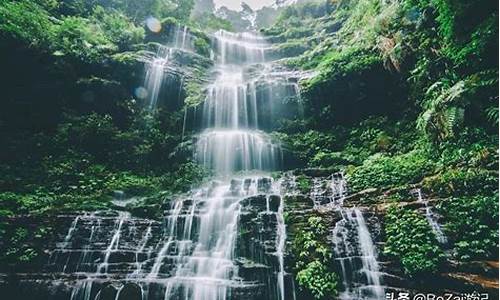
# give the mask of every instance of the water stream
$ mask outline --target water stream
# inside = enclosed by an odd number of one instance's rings
[[[417,200],[418,202],[423,204],[424,205],[425,213],[426,218],[439,243],[444,244],[446,244],[448,240],[441,227],[441,226],[438,221],[437,218],[428,202],[424,197],[421,189],[419,188],[414,191],[417,195]]]
[[[377,251],[366,221],[365,217],[360,209],[355,207],[344,207],[344,198],[346,194],[346,183],[342,174],[335,174],[330,180],[331,197],[334,208],[340,215],[341,219],[336,222],[333,232],[334,257],[337,265],[342,284],[338,298],[345,300],[357,299],[376,300],[385,299],[385,291],[382,280],[382,275],[377,257]]]
[[[71,294],[71,300],[87,300],[130,299],[152,300],[161,299],[205,300],[250,299],[285,300],[286,282],[291,277],[285,271],[285,253],[286,227],[284,219],[284,202],[281,196],[281,182],[274,182],[266,172],[280,169],[282,165],[282,147],[267,134],[261,124],[271,124],[269,111],[276,110],[283,96],[297,91],[296,82],[287,80],[290,73],[272,66],[273,62],[267,57],[270,47],[264,38],[248,33],[238,34],[220,31],[213,36],[214,60],[213,81],[206,88],[206,98],[202,106],[201,129],[197,136],[194,157],[206,167],[215,171],[216,178],[208,183],[166,203],[163,223],[132,217],[129,213],[121,212],[109,215],[105,212],[76,216],[48,266],[64,273],[78,277]],[[189,31],[184,27],[177,27],[171,41],[162,47],[146,61],[145,86],[147,103],[150,109],[155,109],[161,99],[161,91],[175,51],[189,51]],[[259,238],[243,238],[249,231]],[[113,203],[129,202],[121,196]]]

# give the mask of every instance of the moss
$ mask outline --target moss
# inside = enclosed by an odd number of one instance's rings
[[[296,179],[297,187],[300,192],[305,195],[308,195],[311,191],[312,187],[312,183],[310,178],[304,175],[298,175]]]
[[[194,42],[195,51],[199,54],[204,56],[209,57],[210,55],[210,45],[208,41],[207,43],[207,40],[203,38],[196,38]]]

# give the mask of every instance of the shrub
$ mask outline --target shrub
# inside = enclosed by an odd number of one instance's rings
[[[331,296],[336,294],[337,288],[337,278],[335,274],[328,271],[326,267],[319,261],[315,260],[306,265],[306,267],[297,273],[297,281],[299,285],[307,289],[313,295],[314,299],[331,299]]]
[[[434,176],[425,178],[423,182],[423,185],[427,190],[440,196],[461,195],[465,195],[490,194],[498,188],[498,173],[482,169],[455,168],[457,169],[448,169],[442,173]]]
[[[2,0],[0,3],[0,37],[7,37],[18,40],[28,45],[42,48],[49,47],[52,39],[54,25],[50,20],[50,16],[42,7],[31,1],[27,1],[23,0],[19,1],[10,1]]]
[[[333,272],[332,259],[333,255],[329,246],[326,241],[329,232],[325,223],[321,217],[310,217],[307,221],[306,227],[300,229],[293,242],[292,251],[294,255],[295,262],[296,278],[302,291],[310,295],[315,299],[331,299],[335,296],[338,283],[337,275]]]
[[[418,213],[412,210],[391,207],[388,211],[385,220],[385,234],[387,238],[384,250],[385,254],[395,257],[401,264],[405,273],[412,277],[418,277],[436,273],[443,256],[443,254],[439,247],[435,236],[425,217]]]
[[[109,39],[111,41],[118,46],[120,50],[130,50],[132,45],[137,44],[142,42],[145,36],[145,32],[143,28],[135,25],[129,18],[119,11],[113,10],[107,10],[98,5],[93,12],[92,18],[101,28]]]
[[[54,31],[55,37],[54,36],[53,46],[56,50],[55,54],[59,56],[68,56],[71,58],[88,63],[95,63],[102,62],[106,54],[110,54],[118,50],[116,46],[110,39],[100,25],[90,21],[89,19],[74,16],[64,17],[60,25],[56,26]]]
[[[498,193],[488,196],[476,196],[453,198],[439,204],[438,208],[440,212],[444,217],[446,221],[445,226],[445,231],[453,244],[454,252],[458,259],[465,261],[483,259],[498,259]]]
[[[428,173],[433,169],[433,163],[429,157],[421,150],[413,150],[411,152],[399,155],[391,156],[380,154],[373,155],[365,161],[362,165],[351,170],[347,178],[350,188],[354,192],[369,188],[386,188],[395,187],[399,185],[418,182]]]
[[[298,189],[301,193],[306,195],[310,193],[312,186],[312,184],[311,179],[303,175],[299,175],[296,179],[297,187]]]

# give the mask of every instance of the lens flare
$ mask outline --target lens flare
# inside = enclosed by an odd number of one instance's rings
[[[157,19],[153,17],[148,17],[146,20],[146,25],[149,30],[156,33],[160,32],[162,28],[161,22]]]
[[[139,99],[145,99],[147,97],[148,93],[148,92],[145,88],[141,86],[142,87],[137,87],[134,92],[135,96]]]

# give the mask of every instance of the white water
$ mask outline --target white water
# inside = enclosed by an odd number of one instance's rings
[[[165,42],[165,44],[157,47],[156,52],[144,57],[143,59],[145,63],[145,77],[144,84],[136,93],[137,98],[146,99],[146,104],[149,110],[153,110],[157,108],[161,90],[169,73],[178,73],[173,64],[175,51],[180,51],[193,52],[192,38],[187,27],[185,26],[173,26],[170,40]]]
[[[237,283],[230,281],[237,270],[233,262],[233,254],[237,231],[236,229],[240,208],[239,201],[244,196],[255,194],[257,188],[253,186],[248,190],[240,189],[240,193],[233,193],[231,185],[220,183],[219,185],[199,190],[193,197],[193,206],[186,209],[188,213],[184,215],[184,228],[178,228],[179,238],[171,237],[166,244],[169,248],[176,245],[177,253],[171,257],[176,268],[173,276],[167,280],[165,299],[183,294],[186,299],[225,299],[228,287]],[[195,216],[192,212],[196,210],[201,212],[197,216],[199,224],[199,231],[194,231],[192,226]],[[181,222],[168,224],[167,230],[174,233],[174,228]],[[198,234],[198,239],[194,245],[191,238],[194,233]],[[170,253],[169,249],[163,253]]]
[[[340,265],[343,290],[339,294],[339,299],[374,299],[372,300],[384,299],[385,295],[383,286],[381,285],[380,272],[376,254],[376,249],[367,227],[365,220],[360,210],[355,207],[350,209],[341,209],[342,220],[337,222],[333,232],[335,258]]]
[[[362,299],[369,300],[378,300],[385,299],[385,290],[382,284],[382,279],[379,264],[377,258],[377,251],[363,214],[359,208],[348,208],[344,207],[344,199],[347,193],[346,182],[342,173],[336,173],[321,182],[319,179],[315,183],[315,192],[313,192],[313,201],[316,208],[326,207],[334,210],[341,215],[341,219],[337,221],[333,230],[333,245],[334,257],[337,263],[342,283],[339,294],[339,299],[346,300]],[[318,187],[327,183],[328,189]],[[318,201],[314,197],[319,197],[326,200]],[[322,201],[322,205],[316,203]]]
[[[282,153],[280,145],[273,142],[267,134],[258,130],[259,120],[259,106],[256,87],[256,82],[260,79],[250,74],[251,78],[247,78],[246,68],[252,65],[266,63],[266,52],[269,47],[263,38],[248,33],[236,34],[223,31],[218,31],[214,37],[215,50],[217,55],[215,69],[216,77],[213,83],[209,85],[206,99],[203,105],[203,118],[202,123],[205,129],[199,136],[196,151],[196,157],[200,163],[220,174],[229,174],[243,170],[275,170],[280,168]]]
[[[421,189],[416,189],[417,195],[417,201],[424,204],[425,208],[425,215],[428,222],[438,241],[442,244],[446,244],[447,242],[447,238],[438,222],[436,217],[433,212],[431,206],[429,206],[428,201],[424,199]]]
[[[283,213],[284,211],[284,203],[283,196],[280,192],[281,197],[280,198],[280,205],[278,209],[277,215],[278,233],[276,252],[278,258],[279,264],[278,281],[277,285],[278,285],[278,300],[284,300],[285,294],[285,287],[284,278],[285,274],[284,265],[284,256],[286,237],[287,239],[286,232],[286,226]]]
[[[71,300],[89,300],[101,291],[103,282],[112,281],[117,285],[116,299],[123,293],[123,279],[140,285],[143,300],[170,299],[199,300],[215,300],[236,299],[231,294],[234,289],[252,287],[257,283],[266,285],[269,299],[285,300],[285,263],[286,227],[284,217],[284,202],[280,198],[279,209],[271,208],[271,195],[281,194],[280,182],[273,183],[267,175],[234,175],[242,170],[257,173],[280,169],[282,165],[282,149],[259,125],[269,122],[270,112],[275,109],[274,102],[281,101],[280,94],[298,91],[297,84],[286,79],[290,74],[285,71],[272,68],[266,58],[269,46],[263,38],[250,34],[236,34],[220,31],[214,36],[215,74],[214,81],[208,85],[201,121],[203,128],[197,139],[194,156],[203,165],[214,170],[219,179],[192,191],[185,196],[177,197],[169,202],[160,238],[158,238],[158,224],[144,224],[124,213],[116,217],[93,218],[107,222],[108,233],[104,234],[100,222],[92,225],[89,241],[80,260],[86,262],[94,261],[94,269],[79,274],[87,278],[78,282],[71,295]],[[276,257],[276,262],[264,277],[267,282],[246,282],[240,276],[235,254],[243,199],[259,195],[265,195],[266,207],[261,213],[275,217],[275,245],[270,255]],[[177,28],[172,45],[161,46],[154,56],[146,61],[146,75],[145,86],[149,109],[155,109],[158,104],[166,74],[169,70],[173,53],[179,49],[189,50],[189,33],[187,29]],[[80,220],[75,218],[68,232],[63,249],[69,246]],[[273,188],[261,188],[258,181],[264,177],[262,184],[270,184]],[[93,238],[97,231],[101,237]],[[265,85],[264,92],[258,89]]]
[[[236,172],[253,170],[264,171],[275,170],[281,167],[282,154],[281,147],[277,144],[264,132],[260,130],[259,102],[257,89],[258,75],[248,73],[247,69],[252,65],[265,63],[269,46],[263,38],[247,33],[235,34],[219,30],[214,37],[214,44],[216,59],[215,71],[216,75],[214,82],[208,86],[206,98],[203,107],[202,122],[204,129],[198,138],[195,155],[200,163],[221,175],[230,176]],[[254,176],[248,185],[248,179],[229,183],[225,180],[208,191],[199,191],[193,203],[203,203],[202,212],[199,216],[198,239],[191,254],[184,257],[182,249],[174,260],[176,264],[175,275],[169,279],[165,295],[166,299],[180,293],[187,299],[200,300],[218,299],[223,300],[230,296],[230,288],[243,284],[237,281],[238,269],[234,263],[235,244],[238,232],[238,222],[241,209],[240,201],[247,197],[261,193],[257,185],[258,178]],[[278,299],[284,299],[284,251],[286,235],[283,214],[283,202],[281,202],[277,214],[277,230],[276,253],[279,263],[279,270],[277,275]],[[266,213],[270,213],[269,194],[266,198]]]
[[[312,188],[310,194],[315,209],[326,208],[338,208],[343,204],[343,200],[347,194],[346,182],[342,173],[336,173],[326,178],[317,177],[312,179]]]

